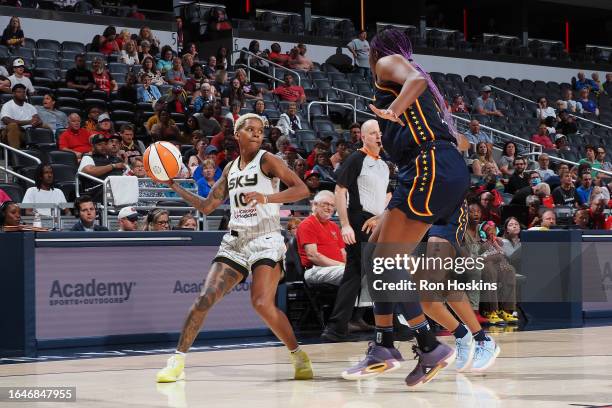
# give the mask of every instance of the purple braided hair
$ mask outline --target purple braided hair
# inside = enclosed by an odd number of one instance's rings
[[[413,55],[413,49],[409,38],[405,33],[397,29],[385,29],[377,34],[370,42],[370,52],[376,52],[376,60],[388,55],[398,54],[409,60],[410,64],[427,80],[429,89],[435,97],[436,101],[442,112],[443,118],[450,130],[453,137],[457,132],[455,122],[450,111],[447,107],[444,99],[436,85],[426,71],[412,59]]]

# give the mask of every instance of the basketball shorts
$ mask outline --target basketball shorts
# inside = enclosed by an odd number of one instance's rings
[[[413,159],[407,164],[400,167],[398,177],[398,184],[388,205],[388,209],[397,208],[404,212],[407,217],[430,224],[446,224],[456,210],[461,206],[470,183],[469,172],[462,156],[457,150],[454,144],[443,140],[430,142],[423,145]]]
[[[261,264],[273,266],[280,262],[282,264],[286,250],[284,239],[280,232],[274,232],[254,237],[243,237],[232,235],[230,232],[224,235],[217,254],[212,262],[220,262],[232,267],[241,272],[246,279],[253,270]]]
[[[435,237],[443,239],[449,242],[456,248],[462,244],[467,225],[468,218],[467,201],[464,200],[463,204],[458,208],[455,211],[451,217],[447,220],[447,224],[443,225],[432,225],[428,232],[428,237]]]

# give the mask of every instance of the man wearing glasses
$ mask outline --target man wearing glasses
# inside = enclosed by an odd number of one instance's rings
[[[605,171],[611,172],[612,170],[612,164],[608,161],[606,161],[606,152],[605,147],[601,146],[597,148],[596,158],[596,162],[600,164],[600,168]]]
[[[302,265],[305,269],[304,278],[307,283],[314,284],[328,283],[336,286],[340,284],[344,273],[346,260],[346,252],[340,229],[331,219],[335,211],[335,196],[331,191],[323,190],[315,195],[313,202],[312,214],[299,224],[297,231],[298,249]]]
[[[138,225],[139,215],[137,211],[132,207],[125,207],[120,210],[118,215],[119,227],[118,231],[138,231]]]
[[[490,86],[486,86],[482,87],[481,92],[481,96],[477,98],[474,108],[475,113],[483,115],[500,116],[504,116],[496,107],[495,103],[491,95],[492,90]]]

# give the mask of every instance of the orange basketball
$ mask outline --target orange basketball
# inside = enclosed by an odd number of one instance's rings
[[[143,158],[145,170],[148,176],[159,181],[167,181],[178,176],[181,169],[182,158],[179,150],[173,143],[161,141],[151,144],[146,150]]]

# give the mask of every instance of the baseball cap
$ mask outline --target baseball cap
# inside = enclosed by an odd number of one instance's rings
[[[297,151],[296,147],[289,145],[291,146],[289,146],[285,148],[285,152],[292,152],[297,153]]]
[[[106,113],[103,113],[99,115],[98,119],[98,123],[100,123],[105,120],[110,120],[110,116]]]
[[[107,142],[108,140],[104,135],[100,134],[94,134],[91,138],[91,144],[93,145],[104,142]]]
[[[481,88],[481,92],[491,92],[492,90],[490,86],[486,85]]]
[[[309,170],[305,172],[304,180],[306,180],[312,176],[320,177],[318,171],[314,170]]]
[[[122,137],[118,134],[116,133],[114,133],[109,136],[111,137],[108,137],[108,140],[114,139],[117,140],[122,141]]]
[[[563,134],[557,133],[555,137],[555,141],[557,141],[562,138],[563,138],[567,137]]]
[[[218,153],[218,151],[217,147],[213,145],[208,145],[205,150],[205,154]]]
[[[13,62],[13,67],[18,67],[25,66],[25,63],[23,59],[21,58],[16,58]]]
[[[125,207],[120,210],[120,211],[118,215],[118,219],[128,218],[130,221],[134,221],[138,220],[139,216],[138,212],[136,211],[134,207]]]

